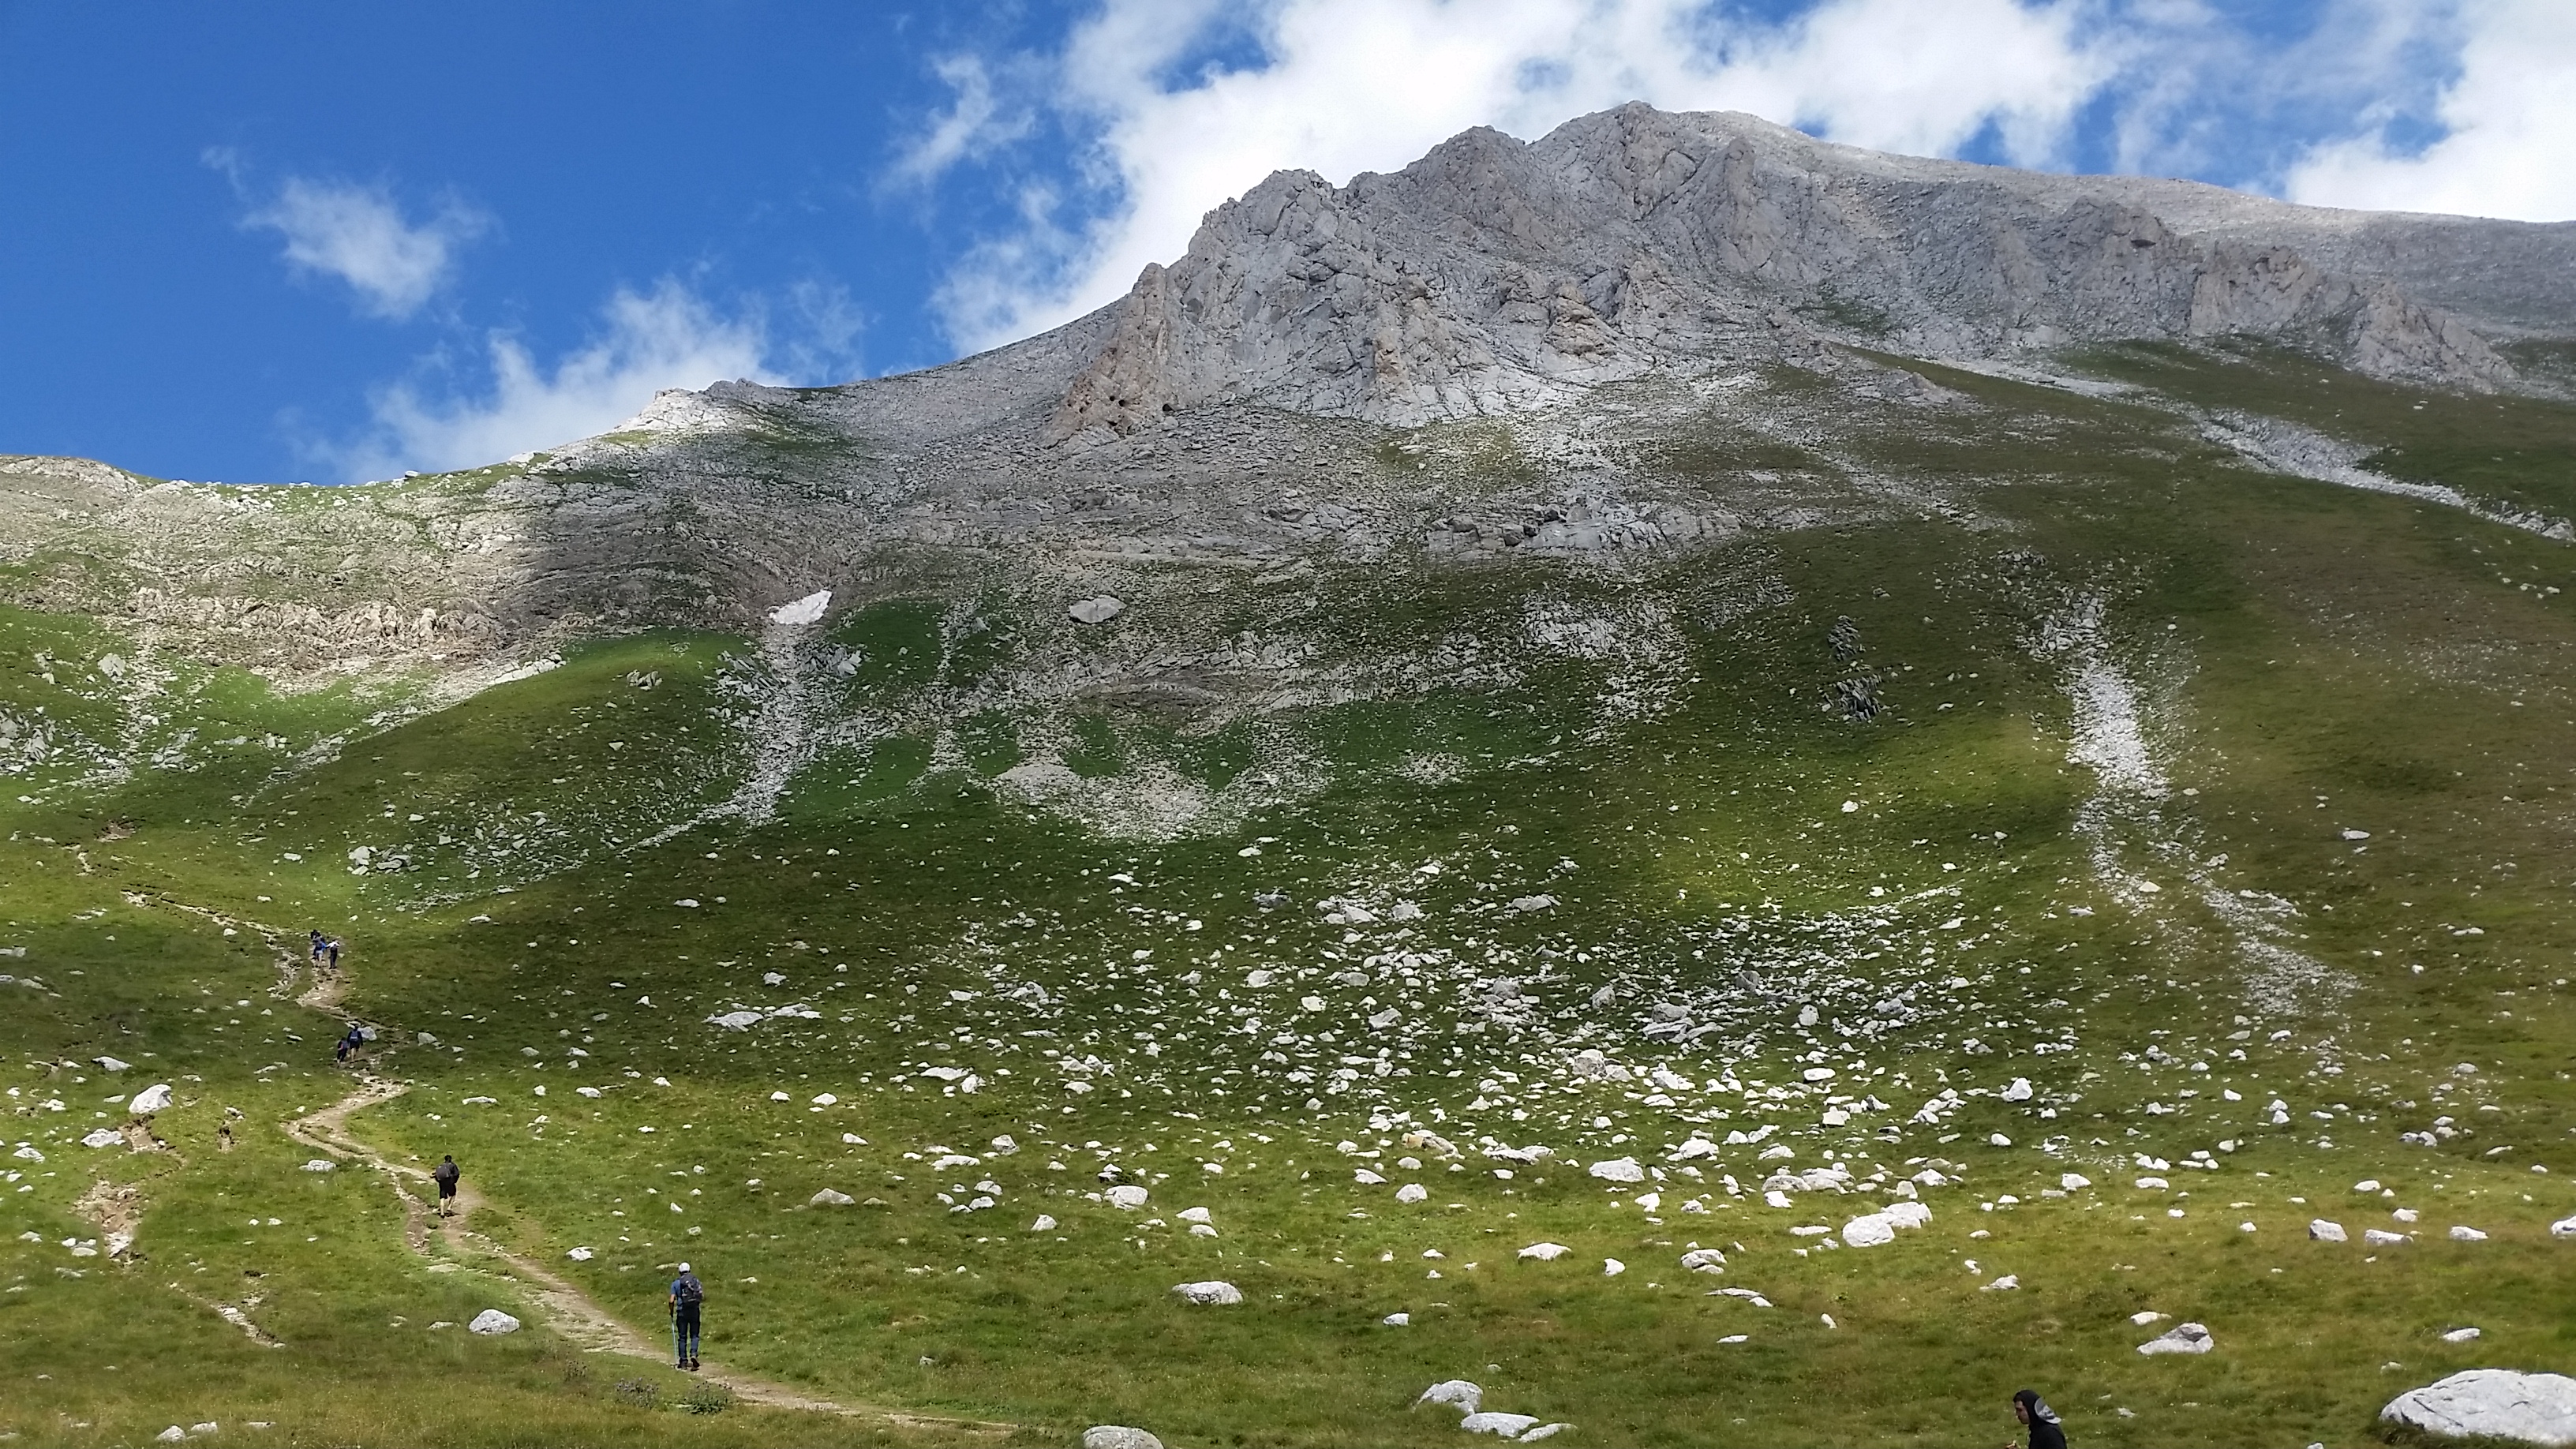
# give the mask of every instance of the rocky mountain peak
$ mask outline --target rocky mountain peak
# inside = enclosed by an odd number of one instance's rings
[[[1826,143],[1743,114],[1663,112],[1633,104],[1571,121],[1535,143],[1477,127],[1392,175],[1364,174],[1337,188],[1311,172],[1283,171],[1209,213],[1181,259],[1147,268],[1112,311],[1106,344],[1075,377],[1052,418],[1052,437],[1131,432],[1169,414],[1224,399],[1399,424],[1544,407],[1584,387],[1696,358],[1791,358],[1834,341],[1938,358],[1977,359],[2096,341],[2258,336],[2310,349],[2366,372],[2476,390],[2513,386],[2516,376],[2479,328],[2442,304],[2459,226],[2507,232],[2560,262],[2576,255],[2576,236],[2565,229],[2319,211],[2178,181],[2054,175],[1884,155]]]

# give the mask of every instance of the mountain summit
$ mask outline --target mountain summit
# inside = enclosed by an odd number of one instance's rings
[[[2353,469],[2371,450],[2240,411],[2229,398],[2104,380],[2101,350],[2144,346],[2304,360],[2359,379],[2464,397],[2562,393],[2576,377],[2576,227],[2316,210],[2184,182],[2054,175],[1860,152],[1737,114],[1670,114],[1632,105],[1572,121],[1535,143],[1473,129],[1401,171],[1334,187],[1309,172],[1281,172],[1210,213],[1180,260],[1146,268],[1127,296],[1061,328],[938,368],[827,389],[737,383],[668,392],[612,432],[465,472],[339,492],[162,483],[82,460],[0,458],[0,551],[13,601],[134,621],[267,670],[518,661],[554,641],[654,626],[755,628],[780,604],[824,589],[859,597],[931,560],[1143,590],[1120,570],[1177,564],[1262,570],[1454,555],[1641,557],[1767,525],[1877,517],[1888,495],[1955,496],[1877,444],[1979,417],[1952,371],[2125,396],[2251,466],[2365,487],[2392,481]],[[2445,485],[2442,498],[2552,530],[2565,510],[2502,492],[2480,504]]]
[[[2053,175],[1861,152],[1740,114],[1670,114],[1636,103],[1571,121],[1534,144],[1478,127],[1393,175],[1363,174],[1339,189],[1310,172],[1284,171],[1210,213],[1179,262],[1147,268],[1114,311],[1114,331],[1052,417],[1056,436],[1135,428],[1155,416],[1224,398],[1405,425],[1561,402],[1579,388],[1693,360],[1793,356],[1823,341],[1861,341],[1924,358],[1987,359],[2084,342],[2252,337],[2296,343],[2370,374],[2484,389],[2515,383],[2489,337],[2576,325],[2561,279],[2576,260],[2576,227],[2320,211],[2181,182]]]

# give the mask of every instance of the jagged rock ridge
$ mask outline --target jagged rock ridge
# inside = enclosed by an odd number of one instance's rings
[[[2258,336],[2314,348],[2364,372],[2480,389],[2512,385],[2513,371],[2476,329],[2426,296],[2408,267],[2410,229],[2456,264],[2458,220],[2321,212],[2184,183],[2051,175],[1882,155],[1828,144],[1745,115],[1665,113],[1637,103],[1570,122],[1534,144],[1479,127],[1393,175],[1363,174],[1339,189],[1310,172],[1281,172],[1209,214],[1182,260],[1146,269],[1115,311],[1109,344],[1074,380],[1052,422],[1056,438],[1134,427],[1221,398],[1406,425],[1562,401],[1576,389],[1696,358],[1767,355],[1831,338],[1926,357],[1973,358],[2092,341]],[[2464,223],[2509,232],[2541,259],[2576,260],[2576,229]],[[2309,257],[2311,247],[2382,272],[2338,271]]]

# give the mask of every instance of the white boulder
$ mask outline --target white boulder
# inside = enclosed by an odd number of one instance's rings
[[[1565,1245],[1549,1242],[1542,1242],[1521,1248],[1517,1255],[1520,1259],[1547,1262],[1553,1261],[1570,1251]]]
[[[134,1095],[128,1104],[129,1111],[137,1115],[148,1115],[167,1110],[172,1103],[172,1088],[167,1084],[156,1084]]]
[[[1461,1421],[1461,1429],[1470,1433],[1490,1433],[1506,1439],[1516,1439],[1539,1425],[1540,1420],[1534,1416],[1501,1412],[1487,1411],[1467,1414]]]
[[[2308,1229],[2309,1235],[2312,1239],[2324,1242],[2341,1243],[2350,1241],[2347,1232],[2340,1224],[2321,1219],[2311,1220]]]
[[[1468,1414],[1476,1413],[1481,1403],[1481,1387],[1472,1381],[1453,1379],[1436,1383],[1427,1388],[1415,1401],[1415,1408],[1427,1403],[1455,1407]]]
[[[329,1159],[323,1158],[310,1159],[302,1165],[301,1170],[313,1173],[328,1173],[336,1170],[336,1163]]]
[[[2380,1419],[2444,1436],[2506,1439],[2547,1446],[2576,1445],[2576,1379],[2552,1373],[2529,1373],[2499,1369],[2473,1369],[2449,1376],[2435,1384],[2400,1394],[2382,1409]]]
[[[2487,1241],[2489,1235],[2481,1230],[2466,1225],[2452,1225],[2447,1232],[2452,1241],[2469,1242]]]
[[[1171,1291],[1188,1303],[1205,1306],[1225,1306],[1238,1305],[1244,1301],[1242,1293],[1235,1285],[1221,1280],[1177,1284]]]
[[[820,1207],[853,1205],[855,1201],[851,1196],[827,1187],[817,1191],[809,1200],[809,1206]]]
[[[2137,1352],[2143,1355],[2194,1354],[2205,1354],[2214,1347],[2214,1341],[2208,1329],[2203,1324],[2186,1322],[2138,1347]]]
[[[1076,621],[1088,625],[1095,625],[1105,623],[1125,612],[1126,606],[1121,599],[1105,594],[1073,602],[1067,607],[1067,614]]]
[[[1632,1156],[1589,1164],[1587,1172],[1593,1178],[1616,1183],[1636,1183],[1646,1180],[1646,1171]]]
[[[2550,1223],[2549,1231],[2552,1236],[2561,1238],[2576,1237],[2576,1215]]]
[[[480,1335],[493,1336],[504,1335],[518,1331],[522,1326],[519,1319],[497,1309],[485,1309],[468,1323],[469,1332]]]
[[[1884,1214],[1874,1213],[1853,1218],[1844,1225],[1841,1236],[1845,1244],[1855,1248],[1880,1246],[1893,1242],[1896,1230],[1894,1222]]]
[[[1881,1209],[1877,1215],[1884,1217],[1900,1229],[1920,1228],[1929,1221],[1932,1215],[1928,1206],[1918,1201],[1900,1201]]]
[[[2482,1330],[2474,1325],[2443,1332],[2439,1336],[2444,1342],[2461,1343],[2477,1340],[2482,1336]]]
[[[123,1141],[121,1134],[111,1128],[98,1128],[86,1134],[80,1139],[83,1146],[95,1149],[111,1146]]]
[[[2092,1187],[2091,1180],[2081,1174],[2069,1172],[2061,1175],[2061,1190],[2072,1192]]]
[[[1403,1204],[1419,1203],[1426,1200],[1428,1196],[1427,1189],[1417,1183],[1408,1183],[1398,1188],[1395,1197],[1396,1201]]]
[[[822,590],[773,609],[769,617],[773,623],[788,626],[809,625],[820,621],[829,607],[832,597],[831,590]]]
[[[1125,1426],[1091,1426],[1084,1431],[1081,1449],[1165,1449],[1158,1437],[1142,1429]]]
[[[1105,1194],[1106,1200],[1115,1208],[1131,1211],[1144,1207],[1148,1200],[1148,1190],[1141,1186],[1129,1184],[1111,1187]]]
[[[1710,1273],[1723,1273],[1727,1259],[1719,1249],[1694,1249],[1681,1256],[1680,1265],[1688,1271]]]
[[[1033,1222],[1029,1231],[1042,1233],[1053,1231],[1058,1225],[1057,1221],[1052,1215],[1040,1214]]]

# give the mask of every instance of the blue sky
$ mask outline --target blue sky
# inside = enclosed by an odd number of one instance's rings
[[[0,4],[0,452],[82,454],[168,478],[337,481],[482,461],[607,427],[664,387],[739,375],[815,384],[925,365],[1054,324],[1117,295],[1144,261],[1177,254],[1198,214],[1279,166],[1389,170],[1468,124],[1528,135],[1617,100],[1748,110],[1850,143],[2054,168],[2175,173],[2328,203],[2466,210],[2544,220],[2576,216],[2575,6],[2563,0],[2277,0],[2228,6],[2191,0],[1473,0],[1101,0],[924,6],[776,4],[107,6]]]

